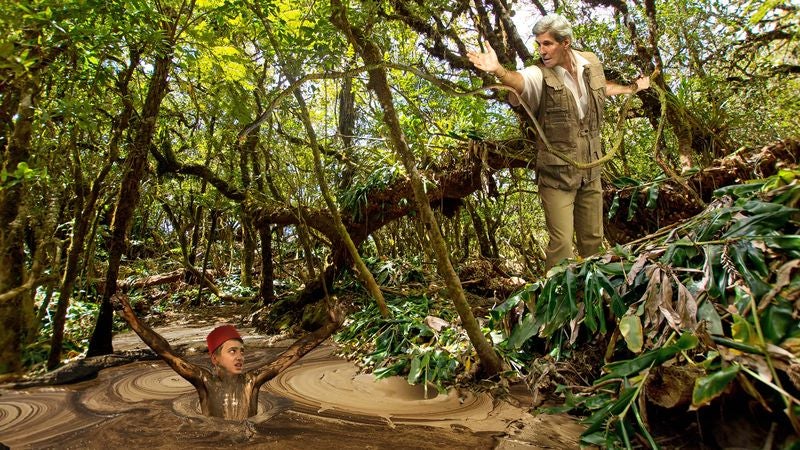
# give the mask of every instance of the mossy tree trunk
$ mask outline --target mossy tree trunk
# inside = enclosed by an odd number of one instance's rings
[[[24,207],[25,197],[25,181],[0,189],[0,293],[6,293],[23,285],[26,279],[24,239],[25,217]],[[16,372],[21,369],[21,359],[23,343],[34,324],[33,297],[28,290],[0,301],[0,373]],[[35,110],[34,102],[39,89],[37,75],[26,73],[15,88],[17,89],[18,101],[11,137],[3,154],[2,168],[12,174],[20,164],[29,160],[33,118]]]
[[[167,11],[162,22],[162,29],[164,36],[163,45],[155,59],[149,82],[147,95],[141,112],[138,116],[133,141],[125,162],[124,172],[112,221],[111,234],[108,243],[108,267],[106,273],[104,290],[100,310],[87,352],[87,356],[95,356],[113,353],[112,338],[113,310],[110,300],[115,293],[121,258],[125,250],[126,239],[140,195],[140,184],[144,176],[162,101],[167,92],[169,74],[171,70],[180,13]]]
[[[91,184],[87,193],[83,174],[80,153],[77,147],[73,148],[75,191],[75,198],[73,228],[64,269],[60,285],[56,311],[53,321],[53,332],[47,366],[48,370],[52,370],[59,365],[61,356],[67,311],[73,290],[81,268],[80,259],[84,252],[85,243],[88,237],[93,235],[89,232],[93,219],[97,213],[97,203],[100,198],[102,189],[105,185],[105,180],[119,155],[120,143],[126,130],[128,130],[133,112],[132,102],[123,102],[124,108],[115,119],[112,128],[112,137],[109,143],[107,161]],[[120,74],[117,84],[123,96],[129,95],[128,85],[135,70],[139,65],[139,53],[134,49],[131,54],[130,62],[126,70]]]
[[[502,364],[491,344],[483,334],[480,325],[474,316],[467,301],[459,279],[451,263],[446,244],[434,215],[413,155],[405,140],[395,109],[386,71],[382,66],[382,53],[374,41],[370,39],[361,29],[350,25],[346,10],[340,0],[332,0],[332,21],[347,37],[349,41],[367,64],[377,66],[369,71],[369,86],[375,93],[384,113],[383,120],[387,127],[392,145],[400,157],[410,179],[417,208],[436,256],[436,261],[439,274],[444,278],[450,296],[480,360],[482,376],[494,376],[502,370]]]

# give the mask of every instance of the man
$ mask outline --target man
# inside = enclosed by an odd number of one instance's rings
[[[494,74],[500,82],[514,90],[508,99],[515,106],[524,101],[541,125],[544,133],[552,148],[579,163],[589,163],[602,158],[600,134],[605,97],[626,93],[634,93],[649,88],[649,77],[640,77],[631,86],[622,86],[605,80],[601,63],[594,54],[572,50],[573,38],[571,25],[562,15],[550,14],[541,19],[533,28],[542,61],[519,71],[508,70],[501,66],[494,50],[490,46],[487,53],[468,52],[468,57],[476,68]],[[578,253],[583,257],[595,254],[602,246],[602,191],[599,166],[579,170],[549,150],[540,136],[537,145],[537,181],[549,235],[549,242],[546,251],[546,270],[573,255],[572,234],[576,235]]]
[[[168,342],[146,324],[140,321],[133,311],[126,296],[118,294],[111,299],[119,313],[147,345],[163,359],[175,371],[194,386],[198,394],[201,410],[204,415],[233,420],[242,420],[257,414],[258,394],[260,387],[317,346],[332,334],[342,324],[343,314],[337,309],[330,314],[330,321],[314,332],[297,341],[270,363],[244,372],[244,346],[243,341],[237,330],[231,325],[226,325],[215,328],[207,337],[208,349],[212,365],[212,369],[193,364],[175,354]]]

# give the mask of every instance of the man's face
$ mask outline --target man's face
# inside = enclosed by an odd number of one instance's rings
[[[212,354],[212,364],[224,369],[230,374],[241,374],[244,366],[244,346],[239,340],[233,339],[229,339],[222,344],[219,349]]]
[[[569,38],[559,44],[549,31],[536,36],[536,40],[540,56],[545,67],[553,68],[559,65],[564,65],[568,61],[569,55],[568,49],[569,47]]]

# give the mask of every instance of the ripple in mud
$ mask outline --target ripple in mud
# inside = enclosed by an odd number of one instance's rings
[[[432,448],[471,447],[466,443],[486,442],[487,437],[512,432],[516,442],[528,428],[537,430],[536,439],[550,427],[544,418],[534,425],[529,414],[504,402],[493,400],[489,395],[455,390],[438,396],[434,388],[426,392],[423,386],[411,386],[400,376],[378,381],[371,375],[359,374],[354,364],[333,356],[330,348],[320,348],[310,353],[264,386],[259,396],[258,414],[245,421],[230,421],[202,416],[193,387],[162,362],[141,362],[103,370],[96,379],[73,385],[66,389],[48,389],[28,391],[0,391],[0,442],[11,447],[94,448],[145,447],[154,443],[166,448],[193,446],[204,447],[245,443],[267,448],[301,448],[305,450],[328,448],[332,438],[343,448],[359,448],[383,444],[394,447],[402,436],[407,447]],[[281,349],[255,350],[246,368],[253,368],[273,358]],[[569,444],[550,448],[574,448],[577,434],[571,429],[564,441]],[[189,360],[199,364],[207,363],[207,355],[192,355]],[[520,430],[508,428],[514,422]],[[366,428],[370,438],[361,436]],[[330,432],[338,433],[339,438],[331,437]],[[395,429],[387,432],[386,424]],[[410,428],[406,425],[426,425]]]
[[[32,392],[0,391],[0,437],[0,441],[5,445],[12,447],[46,441],[65,432],[83,429],[101,421],[105,417],[96,415],[77,406],[75,401],[76,393],[56,388]]]
[[[277,376],[266,385],[268,391],[292,399],[295,403],[292,409],[307,413],[364,422],[379,422],[435,425],[439,424],[446,425],[484,420],[490,417],[496,408],[490,395],[454,390],[439,395],[433,388],[427,390],[421,385],[409,385],[403,377],[393,377],[377,381],[372,374],[359,374],[357,368],[353,363],[331,356],[330,351],[320,350],[309,355]]]
[[[165,363],[135,363],[102,371],[96,383],[81,394],[80,402],[90,410],[107,413],[120,412],[143,406],[138,404],[144,402],[173,399],[182,395],[194,392],[194,387],[175,372],[164,364]]]
[[[158,369],[152,369],[145,373],[138,371],[129,374],[113,382],[111,388],[121,400],[129,402],[135,402],[145,400],[152,400],[169,399],[186,392],[194,392],[194,387],[170,368],[162,368]]]

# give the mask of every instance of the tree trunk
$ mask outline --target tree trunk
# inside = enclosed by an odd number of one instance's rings
[[[258,229],[261,243],[261,259],[262,265],[261,274],[260,295],[261,301],[264,306],[271,304],[275,301],[274,282],[274,272],[272,254],[272,231],[271,226],[267,225]]]
[[[253,226],[251,216],[243,211],[240,215],[242,222],[242,243],[241,276],[240,280],[243,287],[253,287],[253,275],[252,277],[256,248],[256,237],[257,233]]]
[[[200,279],[201,281],[205,280],[207,268],[211,253],[212,246],[214,241],[219,219],[219,211],[213,209],[210,213],[210,225],[208,233],[206,246],[200,274]],[[194,306],[198,306],[201,304],[203,288],[204,284],[201,282],[199,287],[197,296],[191,304]],[[215,294],[219,296],[219,292]]]
[[[242,226],[242,237],[241,282],[243,286],[250,287],[253,285],[252,278],[253,264],[255,259],[256,245],[256,232],[253,226],[251,217],[245,207],[240,215]],[[247,138],[243,145],[240,146],[239,153],[240,174],[243,188],[246,190],[250,188],[251,183],[250,170],[248,159],[254,159],[255,148],[258,144],[260,127],[256,127],[253,131]]]
[[[174,23],[164,23],[164,33],[169,37],[165,42],[161,54],[156,58],[146,97],[130,151],[128,155],[115,209],[108,249],[109,258],[105,284],[100,310],[87,352],[87,357],[113,353],[112,337],[113,311],[110,299],[116,291],[120,261],[125,248],[125,243],[132,216],[140,198],[140,183],[145,173],[149,151],[151,146],[162,101],[167,91],[168,77],[172,64],[177,18]]]
[[[491,247],[487,233],[483,221],[470,200],[465,203],[471,220],[479,246],[480,256],[487,258],[491,258]]]
[[[74,226],[67,254],[66,266],[62,277],[56,311],[53,324],[53,334],[51,340],[51,348],[47,365],[48,370],[52,370],[59,366],[62,348],[66,315],[72,292],[80,269],[79,262],[84,250],[84,245],[88,230],[95,213],[96,200],[100,192],[100,185],[112,166],[110,161],[103,169],[98,177],[85,205],[82,198],[83,194],[76,192],[77,203],[73,220]],[[76,159],[76,172],[81,171],[79,163]],[[81,175],[74,174],[76,180],[80,180]],[[75,183],[80,186],[80,181]]]
[[[24,235],[24,216],[22,206],[24,201],[25,183],[21,181],[17,184],[0,189],[0,293],[5,293],[24,284],[26,271],[25,266]],[[33,296],[28,292],[22,292],[6,300],[0,300],[0,373],[16,372],[21,370],[21,357],[23,344],[34,322]],[[27,162],[30,156],[30,144],[34,111],[34,100],[38,90],[38,82],[34,75],[31,75],[19,85],[19,101],[11,139],[3,155],[3,169],[11,173],[15,171],[19,163]]]
[[[76,147],[73,148],[75,191],[76,202],[72,234],[67,254],[66,266],[61,280],[56,312],[53,322],[53,334],[51,338],[51,347],[47,365],[48,370],[52,370],[59,365],[62,351],[66,315],[71,297],[80,269],[79,261],[84,252],[84,248],[87,236],[93,236],[89,231],[93,219],[96,215],[96,205],[101,193],[104,181],[119,154],[119,145],[124,133],[128,128],[133,111],[131,102],[122,102],[125,106],[114,122],[112,137],[109,144],[109,152],[107,161],[93,182],[86,199],[84,191],[84,183],[80,153]],[[128,91],[128,83],[133,72],[139,65],[139,54],[136,50],[132,51],[129,65],[117,84],[121,89],[124,96]]]
[[[362,30],[353,27],[349,24],[346,10],[340,0],[332,0],[332,22],[345,33],[348,39],[367,64],[379,66],[369,71],[369,87],[375,92],[384,113],[383,119],[388,128],[391,142],[395,150],[399,155],[410,178],[416,204],[436,255],[439,274],[444,278],[451,298],[467,333],[478,355],[481,366],[481,371],[484,376],[494,376],[502,370],[502,365],[490,342],[485,337],[467,302],[458,277],[451,263],[445,242],[435,218],[412,152],[407,145],[393,104],[393,100],[385,69],[381,66],[382,60],[382,53],[373,40],[364,35]]]
[[[308,275],[304,278],[311,279],[316,278],[316,270],[315,263],[311,241],[309,238],[309,228],[302,221],[294,228],[298,234],[304,254],[304,258],[308,272]]]
[[[300,91],[296,89],[295,96],[301,110],[301,115],[311,146],[314,162],[314,171],[324,200],[332,217],[337,231],[356,267],[357,274],[378,305],[382,317],[387,318],[391,316],[380,288],[358,252],[357,248],[343,222],[337,206],[328,188],[325,178],[321,158],[321,153],[307,107]],[[289,80],[294,81],[292,76]]]

